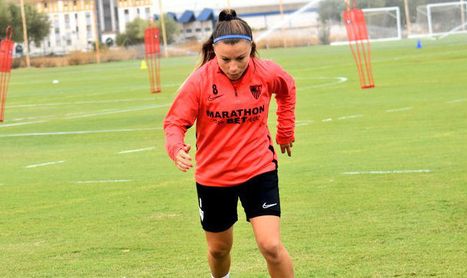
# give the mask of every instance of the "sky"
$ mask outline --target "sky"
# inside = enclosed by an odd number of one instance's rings
[[[182,12],[188,9],[196,11],[199,11],[207,7],[217,9],[221,9],[227,6],[228,0],[161,0],[162,2],[164,12],[175,12],[177,13]],[[252,5],[253,2],[255,6],[260,5],[266,5],[275,4],[279,5],[280,0],[230,0],[230,4],[232,8]],[[308,2],[305,0],[282,0],[283,3]],[[159,11],[159,0],[153,0],[154,5],[157,14]]]

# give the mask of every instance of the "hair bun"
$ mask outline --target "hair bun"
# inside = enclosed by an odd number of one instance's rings
[[[219,15],[219,22],[224,21],[229,21],[237,18],[237,15],[235,10],[231,9],[225,9],[221,11]]]

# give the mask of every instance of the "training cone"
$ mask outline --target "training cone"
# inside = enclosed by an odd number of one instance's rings
[[[417,46],[416,47],[417,49],[421,49],[422,47],[422,43],[420,39],[418,39],[417,42]]]
[[[147,65],[145,60],[142,60],[141,62],[140,69],[142,70],[146,70],[147,69]]]

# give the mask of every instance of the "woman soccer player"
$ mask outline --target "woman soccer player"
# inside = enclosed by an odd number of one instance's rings
[[[274,93],[277,104],[278,123],[276,141],[282,152],[291,156],[291,150],[294,137],[296,91],[294,80],[276,64],[256,57],[256,46],[253,41],[251,28],[245,21],[237,17],[235,10],[223,10],[219,16],[219,20],[211,36],[202,48],[202,64],[186,81],[172,105],[164,121],[167,151],[177,168],[186,173],[193,165],[189,152],[192,147],[184,143],[185,132],[196,122],[196,182],[201,223],[205,232],[208,248],[208,261],[213,277],[229,277],[229,272],[231,260],[230,255],[233,239],[233,226],[237,219],[237,203],[240,198],[247,220],[251,223],[257,244],[267,263],[269,274],[273,277],[287,278],[293,276],[293,268],[290,256],[280,240],[280,206],[277,167],[277,158],[267,124],[270,99]]]

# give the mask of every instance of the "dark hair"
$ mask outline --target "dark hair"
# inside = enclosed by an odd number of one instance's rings
[[[236,11],[232,9],[225,9],[220,12],[218,21],[215,27],[213,32],[207,41],[203,44],[201,53],[202,57],[202,62],[200,66],[204,65],[204,64],[215,57],[213,46],[214,40],[219,37],[226,35],[245,35],[252,38],[252,31],[250,25],[242,19],[237,17]],[[257,53],[256,48],[256,44],[252,39],[252,47],[250,55],[251,57],[255,57]],[[221,41],[228,44],[234,44],[238,43],[240,39],[234,38],[236,39],[227,39]]]

